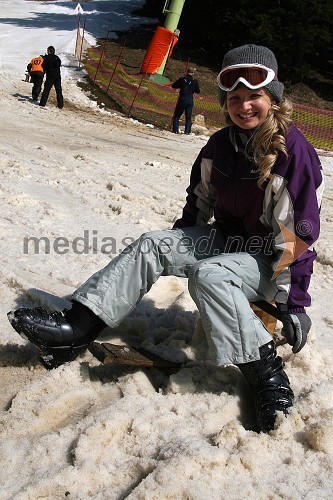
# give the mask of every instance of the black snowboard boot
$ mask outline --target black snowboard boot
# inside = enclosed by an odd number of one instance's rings
[[[87,307],[78,302],[73,301],[71,310],[49,312],[42,308],[22,308],[8,313],[8,319],[14,329],[25,339],[33,343],[40,350],[42,358],[48,368],[53,368],[74,359],[81,353],[86,350],[90,343],[93,342],[107,325]]]
[[[273,340],[259,348],[261,360],[237,365],[247,381],[253,393],[257,420],[262,432],[268,432],[274,429],[277,411],[283,411],[286,416],[288,414],[288,410],[293,404],[293,399],[294,395],[291,389],[288,377],[283,369],[282,359],[276,355],[276,350]]]

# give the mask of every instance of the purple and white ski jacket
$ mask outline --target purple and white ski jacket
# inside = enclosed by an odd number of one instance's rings
[[[174,228],[179,228],[206,224],[214,217],[217,225],[225,235],[237,239],[241,238],[244,243],[242,251],[248,247],[255,247],[255,251],[270,252],[273,257],[273,275],[279,290],[275,299],[277,303],[287,304],[289,312],[302,312],[311,302],[308,288],[316,255],[314,245],[319,236],[320,226],[320,208],[324,185],[320,161],[316,152],[296,127],[291,127],[286,138],[287,157],[283,152],[279,154],[272,171],[272,178],[261,188],[257,187],[258,167],[241,152],[237,146],[235,127],[225,127],[213,135],[202,149],[192,168],[186,204],[183,210],[182,218],[176,221]]]

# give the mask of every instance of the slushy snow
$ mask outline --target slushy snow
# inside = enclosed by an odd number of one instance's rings
[[[42,365],[35,347],[21,338],[9,325],[5,313],[22,305],[63,309],[72,293],[86,278],[109,262],[126,244],[146,231],[170,228],[184,205],[191,165],[208,137],[175,135],[145,125],[99,108],[76,84],[84,76],[73,56],[76,34],[76,2],[42,2],[18,0],[2,0],[0,13],[1,171],[1,313],[0,402],[0,499],[150,499],[204,500],[237,499],[331,499],[333,490],[333,314],[332,306],[333,224],[333,157],[321,155],[327,185],[323,201],[321,238],[317,246],[318,256],[311,285],[312,307],[307,310],[314,322],[306,347],[295,356],[288,345],[278,348],[296,396],[289,418],[279,415],[276,429],[268,435],[253,432],[253,415],[246,386],[238,369],[233,366],[217,368],[208,362],[209,353],[197,310],[189,295],[185,278],[162,277],[129,317],[116,330],[106,329],[99,340],[144,345],[178,362],[188,358],[193,362],[169,376],[162,372],[102,365],[88,352],[71,363],[48,372]],[[64,110],[57,110],[53,93],[44,110],[31,102],[31,85],[22,81],[27,62],[52,44],[63,61]],[[93,41],[121,21],[123,27],[144,21],[130,17],[131,7],[143,2],[109,1],[80,2],[84,12],[89,9],[92,29],[87,35]],[[37,253],[31,237],[44,238]]]

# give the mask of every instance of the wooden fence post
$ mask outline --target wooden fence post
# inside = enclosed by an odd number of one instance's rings
[[[85,18],[84,23],[82,37],[80,53],[79,62],[79,68],[81,65],[82,55],[84,40],[85,28],[86,24],[86,20]]]
[[[78,14],[78,19],[77,32],[75,48],[75,56],[77,57],[78,40],[79,39],[80,31],[80,11]]]

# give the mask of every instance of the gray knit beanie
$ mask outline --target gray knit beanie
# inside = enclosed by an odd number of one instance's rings
[[[273,70],[277,79],[278,65],[274,53],[269,49],[263,46],[259,46],[251,44],[247,44],[230,50],[224,57],[222,65],[222,69],[237,64],[261,64]],[[270,92],[277,103],[280,103],[283,97],[284,85],[276,79],[272,81],[264,87]],[[227,92],[219,88],[219,99],[222,107]]]

